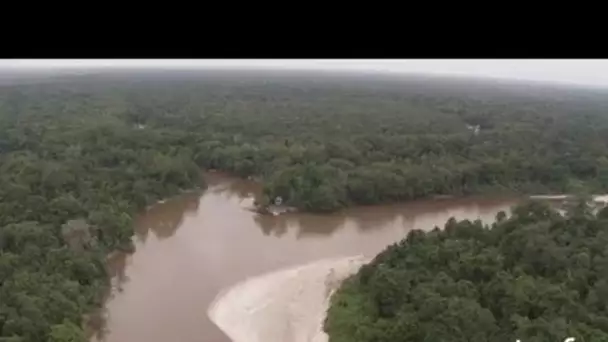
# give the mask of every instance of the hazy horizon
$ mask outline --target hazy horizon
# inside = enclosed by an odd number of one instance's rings
[[[449,76],[536,82],[570,85],[604,87],[608,86],[608,60],[548,60],[484,59],[480,60],[462,59],[457,60],[449,59],[400,60],[388,59],[371,60],[341,59],[328,60],[300,59],[279,60],[215,59],[176,59],[172,60],[138,59],[84,59],[78,60],[56,59],[52,60],[4,59],[0,61],[0,72],[9,73],[52,73],[95,72],[111,70],[250,70],[305,71],[334,71],[358,73],[377,73],[399,75],[410,75]]]

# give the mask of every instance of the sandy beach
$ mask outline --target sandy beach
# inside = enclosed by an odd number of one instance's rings
[[[322,328],[331,293],[335,290],[342,280],[354,273],[370,259],[359,256],[343,258],[325,259],[308,264],[278,271],[248,279],[232,287],[222,290],[208,309],[209,318],[234,342],[326,342],[328,338]]]

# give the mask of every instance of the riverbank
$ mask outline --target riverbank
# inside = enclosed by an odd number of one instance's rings
[[[331,294],[345,278],[357,272],[359,268],[370,260],[361,256],[343,258],[325,259],[298,267],[281,270],[249,279],[222,291],[211,304],[208,310],[208,317],[234,342],[324,342],[329,339],[322,329]]]
[[[537,200],[550,200],[561,201],[574,198],[576,195],[568,194],[559,194],[557,195],[529,195],[530,199]],[[597,204],[604,204],[608,203],[608,194],[599,194],[591,196],[591,201]]]

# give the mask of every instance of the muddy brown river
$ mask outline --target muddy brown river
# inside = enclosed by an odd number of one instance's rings
[[[260,188],[254,183],[218,175],[210,175],[208,181],[210,186],[204,193],[182,195],[152,207],[142,214],[137,221],[135,241],[136,251],[130,255],[116,255],[110,261],[113,287],[112,296],[107,300],[104,311],[104,326],[91,341],[122,342],[229,342],[229,339],[207,318],[207,308],[220,290],[252,276],[324,258],[357,255],[374,256],[388,245],[401,239],[412,229],[431,229],[435,226],[442,226],[452,216],[458,219],[480,219],[490,223],[500,209],[507,211],[516,201],[512,198],[484,198],[450,199],[419,201],[405,204],[353,208],[333,215],[289,214],[275,217],[259,215],[251,211],[253,196]]]

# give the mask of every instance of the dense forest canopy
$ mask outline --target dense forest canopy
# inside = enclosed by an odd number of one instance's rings
[[[84,339],[81,326],[82,316],[100,303],[107,284],[103,257],[114,249],[129,249],[133,214],[151,203],[184,190],[204,186],[200,169],[217,169],[260,180],[265,187],[261,205],[280,195],[288,205],[311,211],[332,211],[348,205],[400,201],[442,194],[456,195],[491,191],[566,192],[572,189],[600,192],[608,189],[608,99],[605,92],[464,80],[335,74],[206,71],[170,72],[120,72],[74,77],[30,78],[23,84],[0,84],[0,342],[76,341]]]
[[[254,72],[166,73],[143,75],[100,75],[54,88],[55,95],[81,99],[78,103],[92,105],[115,124],[144,125],[149,129],[161,128],[188,137],[187,145],[203,167],[230,171],[242,176],[256,176],[264,181],[266,200],[280,196],[291,206],[313,211],[332,211],[347,205],[409,200],[436,194],[467,194],[491,191],[548,192],[567,192],[582,184],[591,191],[602,191],[608,187],[608,161],[604,152],[608,143],[608,102],[604,92],[472,81],[337,75],[279,74],[267,76]],[[50,88],[42,85],[37,91],[40,96],[47,96]]]
[[[538,201],[517,206],[508,220],[504,212],[498,213],[496,222],[489,227],[479,222],[448,220],[443,230],[412,231],[400,242],[389,247],[345,283],[333,297],[325,324],[331,342],[421,342],[425,341],[510,342],[518,340],[526,342],[564,341],[568,336],[584,342],[608,342],[608,207],[596,215],[584,205],[574,206],[565,216]]]

